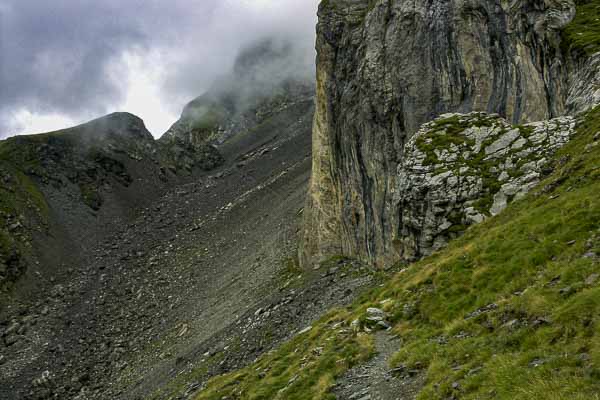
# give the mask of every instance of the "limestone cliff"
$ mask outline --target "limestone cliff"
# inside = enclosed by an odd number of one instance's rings
[[[512,124],[540,121],[586,109],[598,94],[585,83],[597,78],[597,64],[587,59],[573,59],[564,48],[561,31],[575,16],[575,3],[569,0],[522,0],[512,1],[436,0],[421,2],[406,0],[329,0],[321,2],[317,32],[317,102],[313,133],[313,173],[305,220],[304,242],[300,257],[306,265],[335,254],[351,256],[379,265],[399,260],[407,254],[405,215],[397,190],[405,190],[397,168],[411,161],[404,158],[415,156],[404,147],[422,124],[444,113],[479,111],[498,114]],[[427,243],[426,248],[435,248],[434,243]]]

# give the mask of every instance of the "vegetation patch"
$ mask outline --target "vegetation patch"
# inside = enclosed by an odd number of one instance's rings
[[[13,282],[17,280],[24,271],[26,267],[24,256],[30,253],[28,243],[31,239],[30,233],[32,229],[39,229],[47,224],[48,220],[49,209],[44,197],[33,180],[8,162],[0,158],[0,292],[9,290]],[[0,150],[3,145],[0,141]],[[4,299],[0,298],[0,302]]]
[[[489,215],[489,211],[493,203],[493,195],[499,191],[501,186],[498,169],[498,160],[492,159],[487,159],[486,148],[511,129],[518,129],[521,137],[529,138],[534,131],[534,127],[523,125],[504,125],[498,116],[481,113],[474,116],[455,115],[447,118],[438,119],[428,124],[426,133],[419,136],[416,140],[416,148],[425,154],[425,158],[422,164],[426,166],[433,166],[437,168],[441,165],[445,165],[444,169],[451,169],[456,176],[463,175],[460,171],[462,167],[469,167],[467,174],[477,176],[482,178],[485,195],[474,203],[474,207],[482,214]],[[473,152],[476,143],[472,137],[468,137],[465,133],[466,129],[484,127],[496,130],[482,143],[478,153]],[[449,149],[458,156],[455,161],[440,160],[440,154]],[[517,175],[518,171],[507,171],[512,176]],[[520,150],[511,150],[509,155],[516,153]],[[441,168],[435,172],[443,172]],[[529,161],[527,157],[523,161]],[[533,154],[530,158],[534,158]]]
[[[371,357],[373,353],[373,340],[370,335],[355,332],[347,327],[354,316],[347,310],[333,310],[319,321],[311,328],[299,334],[276,351],[266,354],[255,363],[239,371],[213,379],[205,390],[200,393],[197,399],[222,399],[225,395],[230,398],[267,399],[334,399],[330,391],[338,377],[350,367]]]
[[[576,0],[576,15],[574,19],[570,24],[566,26],[562,33],[564,50],[577,52],[590,55],[600,51],[600,0]]]
[[[497,124],[498,118],[484,114],[480,114],[475,118],[471,117],[467,118],[461,115],[457,115],[446,118],[434,120],[428,126],[428,132],[418,137],[416,141],[416,145],[418,149],[426,154],[426,159],[423,165],[436,165],[440,160],[435,151],[441,151],[448,149],[452,146],[461,147],[475,145],[475,141],[464,134],[466,129],[471,128],[492,127]],[[473,158],[473,161],[482,161],[486,153],[482,152]],[[501,134],[506,130],[498,132]]]
[[[211,132],[218,129],[220,124],[227,112],[226,110],[213,106],[205,110],[199,118],[193,118],[191,122],[191,129],[201,132]]]

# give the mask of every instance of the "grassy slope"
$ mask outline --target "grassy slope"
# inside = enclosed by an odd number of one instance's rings
[[[332,399],[329,391],[336,378],[354,364],[368,358],[373,352],[372,335],[354,332],[350,325],[352,320],[363,317],[368,306],[380,306],[381,301],[389,299],[383,307],[393,316],[394,330],[403,340],[403,346],[391,361],[390,368],[403,364],[410,368],[423,368],[428,378],[420,399],[443,399],[454,394],[463,399],[596,399],[600,390],[600,279],[593,279],[600,270],[597,258],[590,257],[590,253],[600,254],[600,146],[591,147],[594,137],[600,130],[600,108],[596,108],[580,126],[576,138],[558,154],[556,171],[526,198],[513,204],[502,214],[474,227],[443,251],[414,265],[391,279],[387,284],[368,293],[347,309],[333,311],[316,323],[312,329],[239,371],[213,379],[197,399],[220,399],[226,396],[233,399]],[[470,314],[490,304],[494,306],[476,316]]]
[[[577,8],[577,13],[575,19],[563,30],[563,36],[565,47],[580,52],[590,55],[600,51],[600,0],[576,0]]]
[[[37,217],[42,222],[47,222],[49,210],[47,202],[38,185],[30,175],[34,174],[43,175],[44,171],[39,155],[38,147],[47,143],[50,138],[60,139],[67,145],[72,146],[72,135],[64,131],[60,131],[52,133],[15,137],[0,141],[0,169],[11,175],[12,179],[7,185],[0,184],[0,228],[5,226],[4,216],[8,214],[15,215],[28,215]],[[0,238],[8,233],[0,231]]]
[[[47,222],[48,206],[44,197],[33,180],[24,173],[22,169],[15,166],[5,152],[8,147],[4,142],[0,142],[0,271],[0,304],[4,301],[2,293],[10,288],[13,282],[22,274],[25,267],[24,258],[29,252],[31,248],[26,244],[31,238],[28,230]],[[26,227],[25,234],[16,235],[16,231],[8,228],[15,223],[22,224]],[[6,182],[6,174],[11,177]],[[24,233],[21,227],[18,233]],[[15,269],[15,261],[19,267]],[[7,269],[10,264],[14,265]]]

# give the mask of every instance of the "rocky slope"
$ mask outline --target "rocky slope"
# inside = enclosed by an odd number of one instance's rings
[[[296,265],[297,237],[310,169],[310,133],[314,104],[310,80],[279,80],[273,89],[240,93],[216,86],[206,97],[227,92],[226,100],[245,107],[228,110],[219,123],[230,128],[199,137],[180,120],[178,134],[168,133],[155,142],[140,119],[127,113],[113,114],[75,128],[39,135],[13,138],[0,143],[0,168],[5,186],[0,187],[2,276],[4,287],[0,312],[0,397],[4,399],[73,398],[164,398],[191,393],[210,376],[247,363],[331,306],[346,303],[372,278],[345,274],[336,263],[328,273],[300,271]],[[252,68],[274,56],[280,66],[283,60],[259,47],[240,57],[238,68]],[[194,109],[197,100],[185,109]],[[176,375],[178,384],[169,384]]]
[[[223,352],[216,337],[251,307],[271,294],[270,287],[280,287],[278,270],[285,267],[281,261],[295,252],[295,226],[302,203],[309,171],[310,116],[297,122],[284,133],[279,129],[255,136],[247,148],[234,143],[221,149],[227,161],[224,166],[210,174],[195,176],[192,182],[169,188],[148,206],[132,210],[132,217],[119,219],[117,227],[89,248],[85,262],[73,265],[69,277],[57,278],[44,293],[7,307],[2,326],[2,397],[19,399],[57,396],[61,398],[140,398],[159,388],[193,361],[197,362],[206,351]]]
[[[569,0],[542,1],[524,0],[513,2],[482,1],[416,2],[401,0],[367,2],[346,0],[327,0],[320,5],[317,44],[317,107],[313,136],[313,168],[302,255],[303,264],[312,264],[334,253],[355,256],[370,263],[381,265],[401,259],[404,251],[401,212],[395,191],[400,183],[397,169],[405,160],[405,146],[422,124],[443,113],[479,111],[498,114],[514,124],[544,120],[588,109],[597,97],[597,58],[571,52],[563,32],[575,16],[575,3]],[[572,36],[579,37],[580,32],[569,31]],[[579,23],[579,29],[586,30],[585,24]]]
[[[13,137],[0,143],[0,169],[3,181],[0,196],[0,236],[2,240],[0,284],[4,293],[0,298],[0,305],[5,303],[7,292],[19,296],[40,288],[40,284],[55,278],[57,273],[66,273],[64,265],[71,264],[92,245],[103,232],[113,229],[111,219],[127,216],[131,209],[149,203],[168,187],[178,182],[193,169],[212,169],[223,161],[217,149],[207,146],[196,151],[184,150],[187,159],[156,142],[145,127],[142,120],[130,114],[116,113],[70,129],[39,135]],[[19,286],[16,290],[9,290],[16,282]]]

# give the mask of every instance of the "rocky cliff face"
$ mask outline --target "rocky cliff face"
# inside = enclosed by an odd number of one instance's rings
[[[407,249],[405,234],[407,227],[402,221],[406,216],[396,190],[407,190],[403,168],[414,155],[404,147],[422,124],[443,113],[479,111],[498,114],[512,124],[544,120],[584,109],[595,94],[582,80],[596,75],[597,71],[589,61],[573,61],[561,48],[561,31],[575,16],[575,4],[569,0],[470,1],[464,0],[415,2],[406,0],[381,0],[368,2],[352,0],[328,0],[320,5],[317,44],[317,106],[313,135],[313,173],[305,221],[305,237],[301,257],[305,264],[317,262],[332,254],[354,256],[375,264],[393,262],[414,251]],[[436,248],[431,242],[424,247]]]

